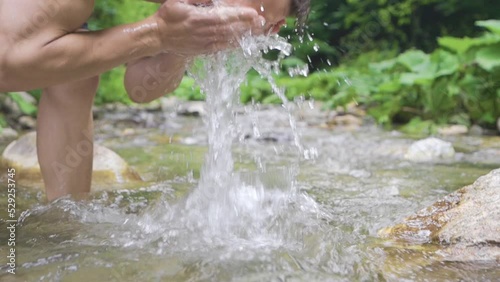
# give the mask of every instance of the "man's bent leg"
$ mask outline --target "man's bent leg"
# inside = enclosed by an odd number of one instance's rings
[[[44,89],[39,107],[37,133],[37,145],[38,157],[45,186],[47,199],[50,201],[68,194],[78,196],[89,192],[91,183],[93,154],[93,126],[92,107],[99,81],[98,77],[88,79],[55,86]]]

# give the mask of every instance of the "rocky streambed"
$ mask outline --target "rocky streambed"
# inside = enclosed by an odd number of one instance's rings
[[[324,224],[304,237],[301,248],[290,250],[258,250],[243,257],[232,251],[189,252],[190,242],[180,243],[178,252],[158,253],[158,243],[143,244],[144,234],[128,225],[157,209],[158,197],[175,203],[196,186],[206,149],[206,137],[203,121],[203,103],[184,103],[168,99],[145,108],[131,108],[116,106],[96,109],[96,143],[100,148],[96,157],[94,194],[88,204],[77,205],[60,202],[44,204],[32,133],[24,135],[14,143],[4,139],[2,165],[18,167],[21,184],[19,188],[19,208],[28,214],[22,224],[23,232],[19,234],[20,249],[20,280],[38,279],[40,274],[53,277],[60,275],[72,281],[86,281],[90,272],[121,277],[122,281],[160,277],[172,281],[179,277],[195,281],[205,273],[212,273],[212,279],[230,278],[257,281],[286,277],[292,279],[318,281],[386,280],[493,281],[500,277],[499,242],[500,202],[500,137],[465,133],[414,138],[395,131],[382,131],[357,108],[347,112],[321,111],[319,105],[305,103],[295,108],[294,113],[304,147],[315,149],[318,158],[306,161],[298,156],[289,127],[288,114],[280,107],[251,105],[237,110],[239,131],[234,148],[236,168],[243,175],[267,167],[260,179],[273,188],[283,168],[300,167],[295,177],[298,190],[311,196],[325,212]],[[68,263],[75,266],[75,272],[63,271]],[[0,211],[0,225],[4,224],[4,211]],[[230,258],[232,267],[228,269],[224,258]],[[108,262],[109,267],[100,266],[100,260]],[[1,191],[0,200],[5,201],[6,195]],[[100,170],[109,177],[100,178]],[[52,225],[55,219],[61,224]]]

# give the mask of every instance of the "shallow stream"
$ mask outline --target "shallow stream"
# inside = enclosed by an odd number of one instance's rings
[[[242,107],[238,118],[243,130],[233,148],[235,173],[246,187],[261,187],[260,191],[238,186],[232,196],[238,204],[232,214],[219,214],[226,224],[222,226],[213,225],[206,210],[198,210],[201,221],[191,221],[184,199],[198,185],[200,170],[207,150],[206,129],[200,118],[180,117],[167,113],[145,114],[144,118],[164,120],[160,129],[139,129],[127,136],[98,129],[97,141],[114,149],[139,171],[146,182],[141,185],[120,185],[110,192],[96,192],[89,201],[81,203],[63,199],[51,204],[43,204],[43,194],[35,189],[18,187],[18,213],[23,212],[17,230],[18,273],[14,276],[1,273],[1,281],[357,281],[390,280],[394,281],[459,280],[493,281],[500,276],[499,270],[452,263],[435,263],[431,259],[377,238],[377,231],[422,208],[448,193],[472,182],[478,177],[499,166],[499,137],[463,137],[450,139],[460,151],[455,160],[436,164],[414,164],[403,159],[404,152],[413,140],[394,132],[385,132],[369,124],[355,131],[317,127],[309,118],[301,119],[300,111],[311,112],[306,103],[301,110],[297,109],[298,125],[304,145],[318,149],[317,160],[303,160],[298,155],[288,123],[288,114],[281,108],[263,108],[247,115]],[[6,214],[3,209],[0,213],[0,240],[6,242]],[[254,121],[259,121],[260,138],[252,135]],[[115,122],[123,116],[109,113],[105,120]],[[0,201],[6,203],[6,187],[1,184]],[[6,245],[0,247],[1,257],[5,257]],[[99,128],[106,128],[104,121]]]

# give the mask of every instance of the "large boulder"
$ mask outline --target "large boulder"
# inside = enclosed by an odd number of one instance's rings
[[[39,184],[42,179],[37,156],[36,139],[36,132],[31,132],[14,141],[8,145],[4,151],[0,163],[3,168],[12,167],[16,169],[16,180],[23,185],[30,186],[40,186]],[[115,184],[141,181],[140,177],[121,157],[111,150],[98,144],[94,144],[93,176],[92,181],[93,186],[101,187]]]
[[[447,196],[428,207],[407,218],[401,223],[391,227],[383,229],[379,233],[381,237],[403,241],[417,245],[428,243],[435,246],[440,246],[435,253],[440,260],[460,262],[500,262],[500,169],[496,169],[486,175],[479,178],[471,185],[465,187]]]

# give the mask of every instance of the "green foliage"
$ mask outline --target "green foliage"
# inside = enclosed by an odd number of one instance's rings
[[[89,28],[92,30],[98,30],[141,20],[155,13],[158,6],[154,4],[136,0],[101,0],[95,2],[95,6],[93,15],[89,21]],[[125,72],[125,67],[119,67],[102,75],[99,89],[95,100],[96,104],[100,104],[114,102],[121,102],[129,105],[131,102],[126,93],[123,83],[123,76]]]
[[[89,28],[92,30],[97,30],[111,27],[122,24],[129,23],[141,20],[155,13],[159,5],[138,0],[101,0],[99,1],[95,1],[94,13],[89,21]]]
[[[173,95],[182,99],[187,100],[201,101],[205,98],[201,91],[199,87],[195,85],[195,83],[194,79],[186,76],[184,78],[179,86],[172,94]]]
[[[24,99],[20,94],[15,92],[10,92],[12,93],[8,93],[8,94],[13,101],[19,106],[19,108],[23,114],[32,116],[36,115],[37,111],[37,107],[34,105],[25,100]]]
[[[479,38],[440,38],[439,43],[446,49],[438,49],[429,54],[416,50],[407,51],[394,59],[371,64],[372,75],[379,76],[384,83],[380,84],[377,91],[371,94],[369,106],[370,112],[379,122],[384,123],[393,121],[410,122],[409,127],[416,128],[426,124],[430,120],[440,123],[479,123],[492,126],[500,114],[500,98],[498,94],[499,85],[494,85],[500,74],[500,49],[495,34],[489,33]],[[485,26],[492,30],[500,21],[477,22],[481,26]]]
[[[7,125],[8,125],[3,113],[0,113],[0,133],[2,132],[3,128],[7,127]]]
[[[289,36],[295,48],[295,55],[302,60],[310,63],[311,69],[323,69],[346,60],[350,61],[363,52],[374,50],[393,50],[402,51],[413,48],[429,52],[438,47],[434,38],[442,36],[477,36],[481,30],[473,26],[475,21],[491,18],[500,18],[500,2],[487,0],[451,0],[447,1],[437,0],[341,0],[335,1],[313,0],[311,12],[306,35],[302,41],[294,32],[294,25],[290,21],[288,27],[282,31],[282,35]],[[489,23],[485,22],[483,27],[489,27]]]
[[[453,123],[468,125],[475,123],[493,127],[500,114],[500,46],[496,33],[499,21],[478,22],[478,26],[483,26],[492,31],[476,38],[461,38],[443,37],[438,41],[442,47],[429,54],[419,50],[410,50],[394,57],[392,53],[368,52],[349,62],[329,71],[316,72],[307,77],[289,77],[283,74],[276,78],[278,85],[286,88],[286,96],[290,99],[300,96],[325,101],[327,106],[334,108],[356,102],[368,108],[368,112],[381,124],[408,123],[402,130],[413,133],[433,133],[436,129],[436,124]],[[242,102],[259,101],[266,103],[281,103],[273,94],[267,82],[252,73],[247,84],[242,87]],[[301,62],[294,57],[291,62]]]
[[[102,104],[116,102],[120,102],[126,104],[130,104],[132,103],[128,96],[124,87],[123,81],[125,72],[125,67],[121,66],[116,68],[111,71],[104,73],[101,77],[101,82],[95,100],[95,104]]]
[[[438,127],[433,121],[427,120],[423,120],[419,117],[414,117],[411,121],[400,128],[401,131],[407,134],[419,136],[424,135],[429,135],[434,134],[438,131]]]
[[[476,54],[476,61],[479,65],[480,66],[487,71],[491,72],[492,71],[496,68],[500,66],[500,44],[495,44],[497,45],[493,45],[481,48]]]

